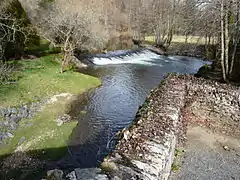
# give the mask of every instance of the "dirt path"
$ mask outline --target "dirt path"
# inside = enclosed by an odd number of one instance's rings
[[[181,160],[180,170],[177,172],[171,174],[170,180],[233,180],[240,180],[240,139],[228,136],[222,134],[214,133],[209,129],[205,127],[197,126],[198,125],[188,127],[187,134],[187,142],[185,148],[186,151],[182,157]]]

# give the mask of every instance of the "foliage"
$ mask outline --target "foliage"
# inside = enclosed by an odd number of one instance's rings
[[[180,164],[181,166],[181,158],[183,155],[185,151],[184,149],[180,148],[181,149],[177,148],[175,151],[175,155],[173,163],[171,169],[173,172],[179,171],[181,167]]]
[[[17,57],[21,55],[23,52],[26,44],[30,45],[39,43],[39,38],[37,35],[35,30],[30,25],[27,15],[18,0],[13,0],[9,1],[5,0],[1,3],[0,8],[1,12],[0,13],[0,37],[1,41],[0,42],[0,59],[7,59],[14,56]]]

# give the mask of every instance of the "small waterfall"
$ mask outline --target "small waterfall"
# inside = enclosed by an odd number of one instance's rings
[[[106,54],[98,54],[88,58],[89,61],[96,65],[100,65],[117,64],[139,64],[148,65],[152,65],[156,64],[154,62],[155,60],[160,58],[163,57],[163,56],[156,54],[148,50],[140,49],[142,50],[134,50],[136,51],[128,50],[122,50],[110,52]]]

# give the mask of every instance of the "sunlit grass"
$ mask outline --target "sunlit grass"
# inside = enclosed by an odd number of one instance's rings
[[[50,55],[38,59],[30,60],[25,60],[17,61],[16,66],[20,67],[20,71],[16,75],[19,79],[13,84],[7,84],[0,87],[0,100],[1,104],[0,107],[13,106],[25,103],[31,101],[52,96],[52,95],[67,92],[75,94],[80,93],[92,87],[100,84],[100,80],[96,78],[92,77],[72,71],[68,71],[62,74],[60,72],[60,67],[59,63],[55,60],[59,55]]]
[[[9,63],[16,67],[15,77],[16,82],[12,84],[7,84],[0,86],[0,107],[10,107],[24,104],[30,102],[36,101],[40,99],[45,99],[47,100],[55,95],[58,95],[62,93],[72,94],[80,94],[92,88],[100,85],[101,81],[97,78],[72,71],[68,71],[62,74],[60,72],[60,66],[56,59],[60,55],[50,55],[38,59],[13,61]],[[20,123],[20,127],[13,133],[14,137],[7,140],[7,145],[0,145],[0,156],[11,154],[18,150],[29,153],[35,152],[39,151],[40,155],[48,159],[58,159],[67,149],[67,140],[78,123],[74,121],[58,126],[56,120],[58,116],[64,115],[68,110],[71,99],[64,97],[59,97],[56,102],[49,103],[43,107],[43,109],[31,119],[23,119]],[[20,144],[21,139],[25,139]]]
[[[62,98],[56,102],[48,105],[44,108],[42,112],[38,113],[33,119],[26,119],[21,121],[20,126],[14,134],[14,137],[8,141],[8,145],[7,145],[2,148],[0,146],[0,156],[12,153],[17,150],[18,151],[24,152],[36,155],[41,158],[54,160],[60,158],[67,150],[67,144],[69,137],[76,126],[78,122],[73,121],[66,123],[61,126],[57,126],[56,118],[62,115],[66,110],[67,104],[66,99]],[[23,142],[19,143],[23,138]]]
[[[205,43],[205,38],[198,36],[189,36],[187,39],[187,43],[192,44],[204,45]],[[174,35],[172,41],[172,43],[185,43],[186,41],[186,37],[184,36],[178,35]],[[148,36],[146,37],[145,38],[146,41],[154,42],[155,40],[154,36]]]

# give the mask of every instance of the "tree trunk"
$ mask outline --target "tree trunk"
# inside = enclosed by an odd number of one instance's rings
[[[225,65],[226,75],[228,79],[230,75],[229,72],[229,40],[230,42],[229,37],[229,23],[228,19],[229,7],[228,2],[226,2],[225,18]]]
[[[225,39],[224,35],[225,37],[224,30],[224,0],[221,0],[221,64],[222,68],[223,80],[226,81],[226,76],[225,61],[225,40],[223,39]]]
[[[240,21],[239,23],[240,19],[240,3],[238,3],[237,6],[237,13],[235,29],[234,28],[235,33],[233,39],[233,50],[231,58],[230,66],[230,70],[229,73],[232,74],[234,65],[235,58],[237,50],[238,44],[240,40]]]

